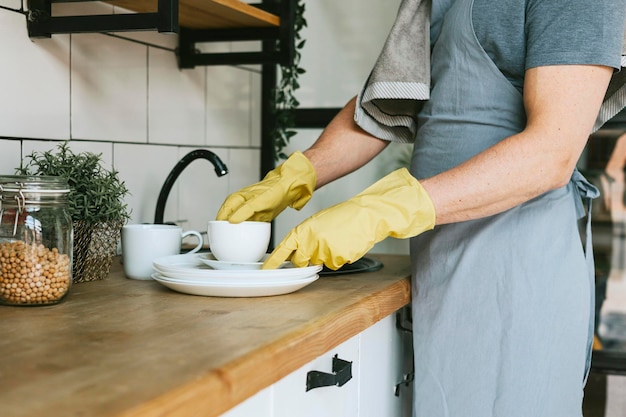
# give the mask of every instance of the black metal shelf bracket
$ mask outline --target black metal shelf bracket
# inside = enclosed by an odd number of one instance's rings
[[[59,3],[97,1],[95,0],[28,0],[27,26],[29,38],[49,38],[54,34],[83,33],[119,32],[138,31],[156,31],[166,33],[179,33],[178,16],[178,0],[158,0],[158,8],[156,12],[146,13],[117,14],[103,15],[65,16],[52,16],[52,3]]]
[[[231,29],[200,29],[180,28],[179,39],[179,46],[177,53],[179,68],[184,69],[194,68],[195,66],[228,65],[280,64],[287,66],[293,62],[295,55],[295,30],[294,26],[296,6],[296,0],[281,0],[251,5],[280,16],[280,27],[241,28]],[[264,49],[260,51],[244,52],[212,53],[201,52],[197,48],[197,43],[226,42],[231,41],[276,41],[278,47],[271,50]]]
[[[26,20],[29,38],[49,38],[54,34],[122,32],[141,31],[154,31],[179,34],[179,45],[176,52],[180,69],[198,66],[219,65],[273,64],[290,65],[295,58],[295,30],[294,26],[297,0],[265,0],[261,4],[250,4],[280,17],[280,27],[262,27],[211,29],[195,29],[179,27],[178,19],[179,13],[179,0],[158,0],[158,8],[156,12],[98,15],[52,16],[52,3],[87,2],[98,0],[27,0]],[[276,41],[276,48],[248,52],[204,53],[197,50],[197,44],[215,42],[231,42],[234,41]]]

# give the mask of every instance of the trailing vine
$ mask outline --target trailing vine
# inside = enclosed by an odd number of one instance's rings
[[[293,110],[299,106],[299,102],[295,96],[295,92],[300,86],[298,79],[300,75],[306,72],[300,65],[301,51],[304,46],[306,41],[302,38],[300,32],[307,24],[304,14],[305,9],[304,0],[297,0],[294,21],[294,32],[295,52],[293,62],[289,65],[279,65],[279,71],[280,79],[272,94],[273,108],[275,119],[272,135],[275,151],[275,157],[277,162],[288,157],[282,150],[289,144],[290,139],[297,133],[293,129],[295,125],[295,119]]]

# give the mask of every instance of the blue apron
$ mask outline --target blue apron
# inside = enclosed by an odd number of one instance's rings
[[[583,200],[590,202],[599,192],[576,171],[567,186],[554,190],[500,214],[482,219],[440,226],[411,240],[414,285],[412,297],[415,361],[414,417],[581,417],[583,389],[588,370],[593,336],[593,263],[590,228],[587,220],[587,244],[583,244],[579,231],[579,219],[584,216]],[[482,48],[474,34],[471,18],[473,0],[456,0],[446,14],[432,51],[432,96],[419,114],[419,124],[411,166],[412,173],[418,178],[430,177],[457,165],[503,139],[522,130],[526,122],[522,95],[503,75]]]

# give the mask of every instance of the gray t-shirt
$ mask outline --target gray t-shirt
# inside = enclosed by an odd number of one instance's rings
[[[525,70],[536,66],[571,64],[588,64],[603,65],[619,68],[626,8],[626,0],[474,0],[473,13],[472,18],[476,35],[483,48],[502,72],[518,89],[522,89]],[[433,0],[433,36],[437,35],[438,21],[447,8],[454,0]]]

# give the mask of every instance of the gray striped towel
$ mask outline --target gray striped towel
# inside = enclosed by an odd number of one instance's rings
[[[416,128],[415,116],[424,100],[428,100],[430,92],[430,22],[431,0],[403,0],[399,7],[398,14],[376,63],[364,87],[359,94],[355,116],[355,122],[365,130],[382,139],[404,142],[412,142],[415,136]]]
[[[623,109],[626,107],[626,34],[625,32],[622,52],[621,69],[619,72],[615,72],[610,83],[593,130],[594,132],[601,128],[605,123],[619,113]]]
[[[417,128],[415,117],[423,102],[430,98],[430,24],[431,0],[402,0],[396,18],[377,61],[357,99],[357,104],[354,119],[357,124],[366,131],[381,139],[407,143],[413,141]],[[594,132],[626,107],[626,41],[625,33],[621,66],[622,70],[614,74],[606,94],[593,130]]]

